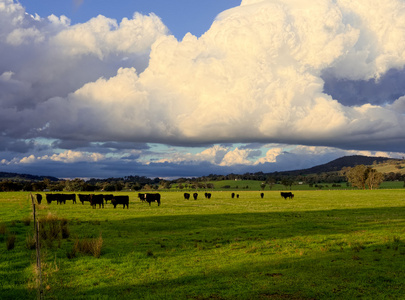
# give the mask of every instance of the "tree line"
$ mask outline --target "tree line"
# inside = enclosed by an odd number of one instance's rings
[[[359,165],[354,167],[345,167],[339,171],[314,174],[305,174],[291,175],[286,172],[280,173],[276,172],[268,174],[262,172],[252,173],[220,175],[211,174],[207,176],[188,178],[180,178],[173,180],[166,180],[158,178],[153,179],[142,176],[128,176],[120,178],[94,179],[94,178],[87,180],[77,178],[70,180],[57,180],[46,178],[39,180],[3,179],[0,183],[0,191],[93,191],[150,190],[169,189],[174,185],[180,189],[213,189],[214,185],[210,182],[229,180],[251,180],[260,181],[271,188],[274,184],[278,183],[288,187],[298,183],[304,183],[314,186],[321,184],[344,184],[362,189],[376,189],[384,181],[405,181],[405,175],[398,172],[393,172],[384,174],[375,170],[371,166]]]

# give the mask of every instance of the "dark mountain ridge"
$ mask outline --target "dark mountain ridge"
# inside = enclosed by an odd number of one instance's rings
[[[372,165],[375,163],[380,163],[391,160],[400,161],[400,159],[396,159],[384,157],[373,157],[358,155],[351,156],[345,156],[334,160],[324,164],[305,169],[278,172],[268,173],[271,174],[278,174],[292,176],[305,175],[323,173],[332,172],[336,172],[341,170],[345,167],[354,167],[357,165]]]
[[[40,176],[27,174],[23,174],[4,172],[0,172],[0,180],[3,179],[10,179],[24,181],[42,181],[46,178],[50,180],[51,181],[59,181],[59,179],[55,177],[51,176]]]

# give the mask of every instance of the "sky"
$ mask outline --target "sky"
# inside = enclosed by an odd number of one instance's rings
[[[60,178],[103,178],[133,175],[164,178],[193,177],[214,174],[269,172],[308,168],[347,155],[362,155],[401,158],[405,156],[405,0],[318,0],[250,0],[166,1],[160,0],[138,1],[74,0],[58,1],[0,0],[0,171],[52,176]]]

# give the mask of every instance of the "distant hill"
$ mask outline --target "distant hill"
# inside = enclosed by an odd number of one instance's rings
[[[373,165],[375,162],[380,163],[388,161],[396,160],[401,161],[400,159],[395,159],[384,157],[373,157],[357,155],[351,156],[345,156],[334,160],[325,164],[320,165],[316,166],[306,169],[287,171],[270,173],[271,175],[275,173],[284,175],[293,176],[313,174],[321,173],[334,172],[340,171],[343,167],[353,167],[357,165]]]
[[[293,176],[315,174],[333,172],[337,172],[341,170],[345,167],[353,167],[357,165],[372,165],[375,163],[379,164],[376,169],[380,168],[379,172],[387,173],[383,171],[387,170],[392,171],[394,167],[392,166],[388,169],[381,169],[384,167],[383,162],[392,161],[404,162],[400,159],[395,159],[384,157],[372,157],[357,155],[347,156],[339,158],[325,164],[320,165],[305,169],[287,171],[266,173],[261,175],[278,175]],[[60,180],[56,177],[48,176],[39,176],[26,174],[10,173],[4,172],[0,172],[0,180],[8,179],[18,181],[42,181],[46,178],[55,182]],[[130,176],[126,178],[129,180],[138,181],[142,178],[138,176]],[[109,178],[110,181],[115,178]],[[145,177],[141,177],[143,178],[148,179]]]
[[[58,181],[59,179],[55,177],[49,176],[39,176],[27,174],[10,173],[6,172],[0,172],[0,180],[9,179],[13,180],[28,181],[42,181],[46,178],[50,180],[51,181]]]

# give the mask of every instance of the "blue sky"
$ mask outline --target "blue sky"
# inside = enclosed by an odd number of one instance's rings
[[[169,178],[262,171],[267,172],[306,168],[327,162],[342,156],[359,154],[400,158],[404,156],[405,142],[405,2],[398,0],[378,2],[379,10],[371,1],[361,0],[355,2],[286,0],[200,1],[29,1],[0,0],[0,171],[56,176],[62,178],[116,177],[134,175]]]
[[[221,12],[227,9],[240,5],[241,0],[209,0],[205,1],[187,0],[166,1],[162,0],[134,1],[127,0],[118,2],[106,0],[93,0],[59,1],[47,0],[33,1],[25,0],[20,2],[30,14],[36,13],[43,17],[53,14],[58,16],[65,15],[74,23],[84,23],[100,14],[113,19],[120,20],[125,17],[130,19],[135,11],[148,15],[151,13],[158,15],[176,38],[181,39],[188,31],[193,34],[199,36],[208,30],[216,16]]]

